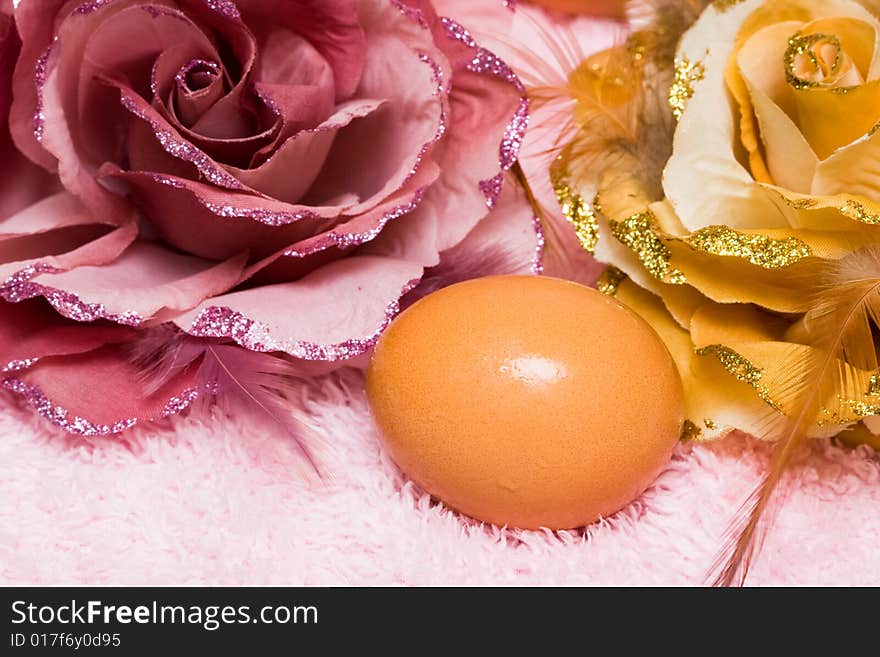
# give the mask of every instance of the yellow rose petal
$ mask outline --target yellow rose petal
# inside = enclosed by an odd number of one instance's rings
[[[768,312],[750,303],[723,304],[713,303],[706,303],[694,313],[691,322],[691,338],[697,348],[712,344],[723,343],[757,342],[768,341],[782,341],[791,322],[776,314]]]
[[[737,57],[737,64],[750,95],[750,100],[760,126],[760,134],[771,179],[775,184],[802,192],[809,192],[819,160],[800,130],[790,116],[796,109],[793,89],[788,85],[782,65],[771,65],[775,61],[781,63],[787,44],[788,36],[802,24],[795,22],[782,22],[757,31],[743,46]]]
[[[734,48],[737,32],[745,16],[760,6],[760,2],[746,1],[722,13],[712,9],[703,13],[696,23],[682,38],[677,57],[701,61],[704,69],[704,78],[694,85],[694,92],[675,132],[672,155],[664,170],[663,189],[686,229],[692,231],[714,224],[723,224],[736,228],[784,227],[788,224],[769,196],[756,185],[749,169],[736,158],[741,148],[738,139],[738,110],[728,95],[725,80],[725,68]]]
[[[681,375],[686,399],[686,416],[701,424],[703,418],[711,418],[711,426],[705,425],[698,437],[704,439],[716,438],[736,428],[759,436],[763,418],[772,411],[751,386],[731,376],[716,359],[697,356],[689,334],[676,323],[658,298],[628,279],[620,282],[616,297],[645,319],[658,333],[669,349]]]
[[[847,199],[857,196],[880,204],[880,132],[875,132],[835,152],[818,165],[810,192],[817,196],[847,195]]]
[[[839,149],[846,147],[860,138],[866,136],[880,119],[880,80],[849,88],[805,88],[795,92],[798,122],[800,129],[818,157],[823,160],[830,156]]]

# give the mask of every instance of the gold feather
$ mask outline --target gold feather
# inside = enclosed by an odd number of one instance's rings
[[[787,397],[797,400],[785,414],[775,413],[768,415],[765,438],[776,442],[767,473],[743,506],[731,526],[728,540],[713,568],[715,585],[742,585],[769,529],[785,492],[786,475],[810,435],[826,417],[838,418],[851,416],[848,400],[863,398],[870,386],[870,374],[878,370],[877,346],[874,335],[880,324],[880,248],[872,247],[851,254],[837,263],[828,265],[820,277],[815,296],[807,313],[792,333],[800,336],[805,344],[811,347],[806,356],[794,357],[785,363],[790,367]]]
[[[588,57],[584,57],[575,37],[563,28],[543,38],[556,62],[535,62],[524,76],[534,108],[545,109],[543,121],[533,126],[534,132],[551,131],[555,135],[548,153],[552,178],[580,191],[598,192],[611,209],[615,198],[605,198],[609,191],[629,197],[634,193],[645,204],[663,197],[660,183],[663,168],[671,152],[674,120],[667,103],[668,92],[673,81],[675,50],[678,40],[707,4],[707,0],[645,0],[628,3],[628,13],[633,30],[626,42]]]

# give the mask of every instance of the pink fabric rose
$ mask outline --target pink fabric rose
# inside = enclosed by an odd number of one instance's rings
[[[111,433],[137,421],[177,412],[196,394],[186,371],[158,391],[143,391],[126,353],[147,328],[168,322],[196,337],[228,340],[251,350],[278,352],[300,361],[340,362],[365,354],[398,309],[401,298],[440,265],[444,253],[475,241],[535,252],[536,237],[529,208],[512,184],[503,189],[504,173],[515,161],[528,116],[521,84],[505,63],[477,44],[465,28],[444,16],[457,8],[445,0],[22,0],[11,17],[7,1],[2,18],[2,104],[17,151],[3,136],[11,171],[32,182],[12,193],[0,188],[0,357],[1,385],[23,395],[54,423],[82,434]],[[500,1],[483,0],[500,21],[511,15]]]

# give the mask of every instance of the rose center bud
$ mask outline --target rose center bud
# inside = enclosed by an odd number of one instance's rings
[[[223,69],[217,62],[195,59],[181,67],[175,77],[177,90],[176,97],[173,102],[178,117],[185,126],[190,127],[197,123],[204,113],[225,95],[228,91],[228,86],[225,82]]]
[[[852,61],[843,49],[839,38],[832,34],[815,33],[809,34],[798,33],[790,38],[784,56],[785,73],[788,83],[798,90],[810,88],[834,88],[857,85],[862,82],[860,74],[853,65]]]
[[[194,60],[182,68],[176,77],[176,81],[181,90],[185,93],[192,94],[205,89],[221,77],[221,71],[219,65],[215,62],[211,62],[203,60]]]

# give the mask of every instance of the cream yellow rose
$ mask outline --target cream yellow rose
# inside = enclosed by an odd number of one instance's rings
[[[768,407],[783,413],[797,401],[790,398],[791,365],[811,350],[803,342],[803,316],[827,266],[864,247],[880,243],[880,4],[847,0],[720,0],[708,5],[681,38],[665,66],[675,68],[668,94],[671,150],[654,190],[640,168],[652,166],[626,154],[605,162],[577,185],[557,175],[557,192],[569,220],[575,223],[585,247],[594,248],[597,259],[612,264],[599,287],[618,296],[648,319],[666,341],[678,363],[687,390],[690,436],[713,437],[735,428],[759,435]],[[870,443],[880,431],[880,372],[860,372],[865,391],[858,395],[831,393],[816,420],[815,435],[839,434]],[[646,68],[639,60],[651,56],[636,37],[626,48],[631,60],[622,75],[608,75],[608,57],[592,58],[571,75],[570,82],[588,73],[597,77],[594,86],[628,89],[627,76],[647,95],[664,62]],[[642,142],[665,127],[656,122],[640,128]],[[591,103],[614,95],[588,92]],[[655,22],[653,38],[664,26]],[[587,206],[596,191],[593,212]]]

